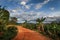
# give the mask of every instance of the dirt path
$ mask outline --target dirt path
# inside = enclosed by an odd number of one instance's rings
[[[44,36],[43,35],[31,30],[24,28],[20,26],[17,26],[18,30],[18,34],[17,35],[13,40],[50,40],[50,39]]]

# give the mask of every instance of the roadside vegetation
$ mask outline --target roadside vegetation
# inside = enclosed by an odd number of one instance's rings
[[[16,17],[12,17],[8,16],[10,15],[9,11],[7,11],[4,7],[0,7],[0,40],[10,40],[14,37],[15,37],[17,33],[17,29],[14,25],[19,25],[24,27],[38,32],[43,34],[44,35],[49,37],[53,39],[54,40],[60,40],[60,22],[58,23],[55,21],[51,23],[47,24],[43,24],[42,22],[46,19],[42,17],[43,18],[37,18],[36,21],[37,23],[36,24],[32,23],[28,23],[26,19],[24,23],[22,23],[18,24],[17,22],[17,18]],[[12,25],[13,26],[6,26],[8,25]],[[11,20],[9,20],[10,17]]]
[[[45,19],[46,18],[41,18],[40,20],[39,18],[37,19],[36,20],[37,23],[35,24],[31,23],[27,23],[27,22],[26,20],[23,24],[22,22],[23,26],[23,27],[33,30],[34,30],[44,35],[53,39],[54,40],[60,40],[60,22],[58,23],[55,21],[52,22],[47,24],[42,23]]]
[[[17,28],[14,26],[10,26],[8,27],[7,25],[9,21],[9,15],[10,15],[9,11],[8,11],[3,7],[0,6],[0,40],[10,40],[16,36],[17,32]],[[11,23],[11,22],[10,21],[10,23]]]

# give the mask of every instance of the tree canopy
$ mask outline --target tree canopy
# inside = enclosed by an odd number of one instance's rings
[[[2,9],[0,6],[0,23],[3,24],[3,23],[6,24],[9,20],[9,11],[8,11],[3,7]]]
[[[15,37],[17,33],[16,29],[17,30],[18,29],[14,26],[11,26],[7,27],[7,24],[9,20],[9,11],[7,10],[3,7],[3,9],[0,5],[0,40],[10,40],[14,37]]]

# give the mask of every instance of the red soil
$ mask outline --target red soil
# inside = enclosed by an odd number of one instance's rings
[[[24,28],[20,26],[17,26],[18,30],[17,36],[12,40],[50,40],[50,38],[46,37],[41,34],[31,30]]]

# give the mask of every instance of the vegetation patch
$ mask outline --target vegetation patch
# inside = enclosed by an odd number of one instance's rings
[[[16,36],[17,34],[17,28],[14,26],[7,27],[7,25],[9,21],[9,12],[3,7],[4,8],[0,7],[0,40],[10,40]]]

